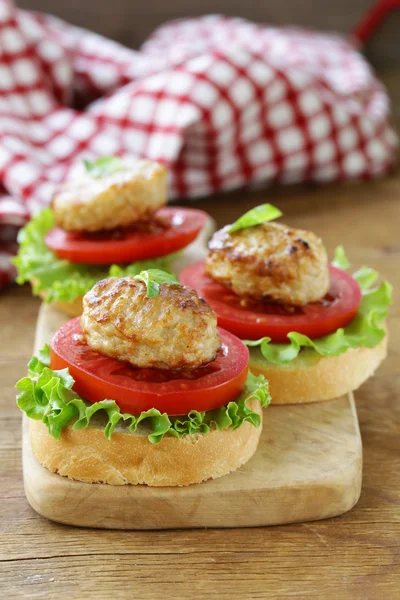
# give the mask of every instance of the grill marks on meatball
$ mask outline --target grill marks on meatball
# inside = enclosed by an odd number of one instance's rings
[[[259,301],[272,301],[290,305],[303,305],[321,298],[327,293],[330,285],[327,254],[321,240],[311,232],[295,229],[276,223],[264,223],[259,225],[229,234],[226,227],[215,234],[210,243],[210,251],[205,264],[206,271],[217,281],[233,290],[237,295]]]
[[[137,367],[167,369],[197,368],[214,360],[221,346],[217,330],[217,318],[211,307],[198,297],[195,291],[190,288],[172,284],[160,284],[159,295],[155,297],[147,297],[145,284],[130,277],[124,278],[112,278],[98,282],[84,297],[81,324],[88,343],[92,349],[115,359],[128,362]]]

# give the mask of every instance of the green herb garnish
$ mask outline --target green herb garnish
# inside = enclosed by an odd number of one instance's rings
[[[145,283],[148,297],[154,297],[158,296],[159,292],[159,286],[163,283],[173,284],[177,285],[181,285],[174,275],[158,269],[149,269],[142,271],[138,274],[134,276],[134,279],[142,281]]]
[[[282,212],[276,207],[270,204],[262,204],[250,210],[243,215],[227,229],[227,233],[232,233],[241,229],[252,227],[259,224],[276,219],[282,216]]]
[[[93,161],[85,160],[83,162],[87,173],[96,178],[112,174],[122,169],[123,169],[123,163],[121,159],[115,156],[106,156]]]

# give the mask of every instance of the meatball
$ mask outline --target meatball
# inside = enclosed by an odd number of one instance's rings
[[[276,223],[264,223],[256,226],[239,230],[231,234],[227,231],[229,226],[215,233],[209,244],[210,251],[205,263],[206,272],[215,280],[229,288],[239,296],[259,301],[269,301],[293,305],[304,305],[322,298],[329,291],[330,283],[327,253],[320,239],[312,232],[291,228],[285,225]]]
[[[193,289],[175,284],[160,284],[158,296],[148,298],[145,284],[131,277],[120,278],[112,277],[98,282],[83,298],[83,313],[81,319],[81,325],[90,347],[100,353],[119,360],[128,362],[137,367],[144,368],[173,369],[196,368],[214,360],[221,345],[217,330],[217,318],[212,308],[200,298]]]
[[[72,170],[68,179],[62,184],[54,195],[52,203],[56,224],[67,231],[83,231],[92,232],[130,226],[137,221],[146,219],[157,209],[167,203],[167,180],[165,167],[158,163],[146,160],[122,159],[122,168],[112,173],[96,177],[84,171],[81,165]]]

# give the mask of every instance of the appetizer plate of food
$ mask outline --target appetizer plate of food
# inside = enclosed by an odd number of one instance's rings
[[[204,233],[191,240],[190,258],[205,261],[188,266],[187,260],[172,272],[160,269],[160,263],[127,272],[120,266],[93,282],[80,298],[80,317],[71,319],[53,303],[43,303],[38,320],[34,356],[28,366],[28,374],[18,382],[17,404],[24,413],[23,465],[26,496],[34,509],[47,518],[70,525],[130,529],[164,529],[180,527],[233,527],[268,525],[326,518],[348,511],[357,501],[361,490],[362,446],[352,391],[372,374],[386,353],[385,319],[390,301],[390,284],[371,287],[378,274],[364,267],[350,277],[343,248],[339,248],[330,266],[322,242],[314,234],[271,223],[281,213],[270,205],[262,205],[214,235],[207,252]],[[351,366],[343,377],[336,361],[346,355]]]
[[[156,162],[107,157],[78,166],[54,195],[52,206],[32,219],[20,234],[20,250],[16,261],[20,283],[28,281],[44,300],[38,319],[34,356],[28,366],[28,374],[17,383],[17,404],[24,413],[23,459],[26,496],[34,509],[47,518],[72,525],[133,529],[256,526],[326,518],[346,512],[357,502],[361,487],[362,465],[361,441],[352,392],[372,374],[387,353],[385,320],[391,295],[388,282],[372,288],[378,273],[365,267],[351,275],[343,248],[339,247],[331,265],[321,240],[314,234],[274,222],[282,213],[270,204],[257,207],[210,237],[216,227],[205,212],[166,206],[166,171]]]

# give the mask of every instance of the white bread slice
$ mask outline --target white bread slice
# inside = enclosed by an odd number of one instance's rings
[[[79,296],[70,302],[66,302],[56,301],[51,304],[58,310],[64,313],[69,316],[74,317],[81,316],[83,308],[82,305],[83,300],[83,296]],[[46,297],[46,293],[43,291],[39,292],[39,296],[43,301]]]
[[[117,427],[110,440],[105,437],[101,421],[94,418],[90,426],[79,431],[68,427],[63,430],[60,440],[56,440],[50,435],[46,426],[42,421],[29,420],[30,441],[33,452],[37,460],[50,471],[74,480],[92,483],[104,483],[113,485],[136,484],[146,484],[150,486],[184,486],[223,476],[237,469],[251,458],[256,450],[262,430],[262,423],[258,428],[247,422],[235,430],[231,428],[221,431],[213,429],[207,434],[199,434],[186,436],[180,439],[167,435],[157,444],[150,443],[147,437],[149,430],[145,427],[140,427],[136,433],[130,433],[128,428],[122,425]],[[262,421],[262,410],[258,401],[252,398],[248,403],[248,407],[259,414]]]
[[[209,216],[207,222],[195,240],[185,248],[181,252],[173,262],[171,267],[175,274],[179,275],[181,271],[189,265],[205,258],[208,251],[207,243],[209,239],[216,228],[216,222]],[[51,303],[56,309],[72,317],[80,316],[82,313],[82,302],[83,296],[80,296],[70,302],[64,302],[58,301]],[[38,293],[42,300],[46,300],[46,293],[42,291]],[[32,281],[32,286],[35,281]]]
[[[357,389],[372,375],[387,355],[388,334],[375,348],[361,347],[349,350],[338,356],[320,356],[315,351],[306,349],[292,362],[283,366],[273,364],[265,359],[258,348],[251,348],[249,367],[254,374],[263,374],[268,381],[272,404],[294,404],[315,402],[339,397]]]

